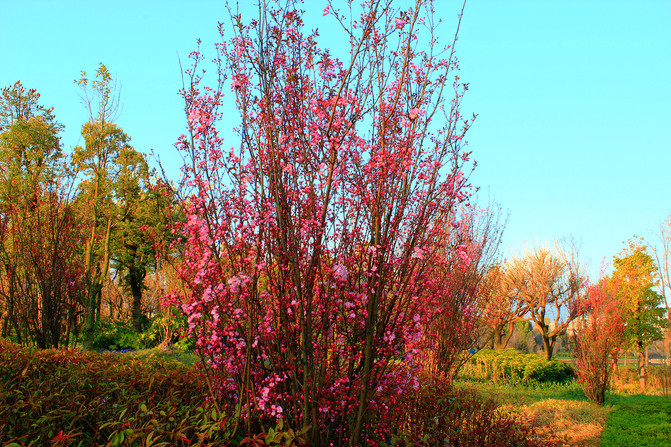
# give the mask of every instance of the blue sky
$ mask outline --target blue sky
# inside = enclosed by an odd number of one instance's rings
[[[625,240],[636,234],[646,237],[671,213],[671,13],[671,0],[617,1],[471,0],[467,3],[457,48],[463,79],[471,85],[463,105],[464,112],[480,115],[469,134],[469,147],[478,166],[471,180],[481,188],[483,204],[489,195],[511,213],[503,245],[504,253],[517,252],[525,242],[572,236],[582,242],[582,254],[596,274],[602,257],[609,259],[620,251]],[[180,84],[179,55],[183,62],[201,37],[205,51],[213,57],[212,44],[218,40],[217,22],[226,19],[224,0],[66,1],[0,0],[0,87],[19,81],[42,94],[42,104],[54,107],[57,118],[67,126],[62,140],[67,151],[78,143],[79,130],[87,117],[74,82],[82,69],[92,74],[100,61],[105,63],[119,81],[124,107],[118,123],[132,138],[136,148],[144,152],[155,151],[176,177],[181,161],[172,146],[185,127],[178,91]],[[444,36],[453,32],[460,3],[452,0],[439,0],[437,9],[444,19]],[[328,30],[328,23],[321,17],[324,1],[308,0],[308,27]]]

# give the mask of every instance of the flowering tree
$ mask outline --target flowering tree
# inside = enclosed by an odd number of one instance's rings
[[[623,302],[617,295],[613,281],[608,278],[589,288],[585,296],[578,304],[581,308],[581,316],[573,327],[571,335],[576,361],[578,381],[582,384],[586,397],[600,405],[604,404],[605,392],[608,388],[611,375],[615,364],[611,359],[616,356],[626,341],[625,335],[626,321],[623,311]]]
[[[398,395],[415,382],[417,346],[438,307],[433,294],[436,268],[448,267],[453,257],[446,255],[456,205],[467,200],[469,187],[463,169],[469,157],[462,149],[469,124],[458,111],[466,84],[459,83],[452,44],[446,53],[437,51],[432,2],[416,0],[408,10],[396,10],[389,1],[366,1],[346,14],[330,6],[323,13],[341,25],[349,44],[349,57],[343,61],[317,46],[318,33],[305,34],[302,16],[295,3],[261,2],[258,18],[247,23],[232,13],[231,36],[219,46],[217,87],[201,87],[200,52],[192,53],[193,65],[183,92],[190,130],[177,144],[186,156],[183,180],[192,193],[184,199],[188,219],[182,230],[186,244],[181,272],[187,291],[172,297],[188,316],[190,330],[197,336],[197,349],[204,359],[213,395],[251,429],[258,423],[282,417],[291,426],[310,426],[315,445],[328,440],[335,445],[371,445],[385,433],[374,433],[369,424],[371,416],[382,417]],[[217,125],[225,119],[220,110],[225,85],[230,86],[240,116],[238,149],[225,150]],[[455,246],[459,257],[467,263],[470,247]]]
[[[479,209],[469,206],[460,208],[460,221],[452,225],[450,236],[441,250],[445,257],[444,262],[432,269],[435,280],[425,286],[433,287],[430,291],[438,307],[425,330],[425,343],[421,352],[421,360],[424,372],[431,374],[441,373],[451,382],[471,353],[480,348],[483,340],[482,333],[484,313],[481,303],[483,296],[490,293],[489,273],[498,259],[498,250],[505,223],[500,221],[500,209],[494,207]]]

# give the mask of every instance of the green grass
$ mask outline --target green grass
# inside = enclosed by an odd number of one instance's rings
[[[649,446],[654,447],[671,446],[671,400],[658,396],[635,394],[627,394],[607,393],[605,407],[613,410],[608,414],[601,438],[601,447]],[[504,404],[517,408],[524,406],[534,409],[541,405],[560,406],[556,401],[575,401],[573,413],[585,410],[588,417],[596,416],[596,408],[581,408],[588,403],[579,384],[575,381],[564,384],[554,384],[530,386],[519,384],[464,381],[460,381],[455,384],[457,389],[462,388],[476,389],[479,394],[490,396]],[[570,416],[580,422],[575,413]]]
[[[606,425],[601,437],[602,447],[616,446],[620,447],[633,446],[639,447],[652,446],[658,447],[665,446],[671,446],[671,401],[660,396],[640,395],[613,395],[611,399],[615,407],[608,417]]]
[[[161,347],[159,347],[131,352],[127,354],[141,358],[170,362],[174,361],[182,364],[186,366],[194,366],[200,359],[198,355],[194,353],[181,350],[173,347],[169,348]]]
[[[576,381],[571,381],[564,384],[556,383],[551,383],[527,385],[516,383],[501,383],[468,381],[464,380],[455,382],[455,387],[460,388],[468,388],[477,390],[481,394],[492,396],[504,403],[508,404],[529,405],[539,401],[548,399],[565,400],[577,400],[581,401],[586,400],[581,387]]]

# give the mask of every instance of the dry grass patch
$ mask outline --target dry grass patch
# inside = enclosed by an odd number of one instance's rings
[[[613,409],[609,407],[600,407],[590,402],[582,401],[548,399],[534,403],[522,408],[524,412],[544,426],[551,427],[560,437],[564,437],[570,446],[598,446],[600,442],[600,436],[609,413]]]

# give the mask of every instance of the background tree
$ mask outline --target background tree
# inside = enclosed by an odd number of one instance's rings
[[[605,400],[605,392],[608,388],[614,365],[612,358],[616,356],[626,341],[625,333],[626,321],[623,311],[623,303],[617,292],[617,287],[612,280],[604,279],[597,284],[589,288],[584,298],[580,300],[581,315],[573,326],[570,334],[576,359],[577,375],[587,398],[595,402],[599,405],[603,405]]]
[[[671,215],[660,225],[655,236],[655,243],[650,245],[653,257],[658,268],[657,276],[659,280],[659,289],[666,312],[666,323],[664,327],[664,349],[666,358],[667,366],[671,366],[671,306],[669,298],[671,291]]]
[[[525,321],[526,308],[524,302],[518,299],[510,290],[505,271],[505,265],[493,265],[487,272],[481,287],[479,305],[482,310],[482,322],[486,329],[489,342],[492,349],[504,349],[508,344],[514,332],[516,322]]]
[[[611,277],[615,284],[618,296],[625,305],[626,329],[627,346],[635,350],[638,362],[638,371],[640,387],[643,391],[646,386],[645,348],[654,341],[662,338],[663,317],[665,310],[660,307],[663,298],[654,290],[657,286],[656,278],[657,268],[652,257],[647,252],[647,248],[641,240],[635,238],[628,241],[627,245],[620,254],[613,259],[614,270]]]
[[[120,274],[132,297],[131,316],[134,331],[139,334],[148,321],[143,311],[143,292],[146,288],[145,279],[150,271],[156,272],[159,268],[157,259],[163,252],[160,245],[168,246],[173,240],[169,232],[171,209],[173,199],[167,186],[150,172],[144,157],[133,150],[127,150],[119,154],[118,162],[121,168],[114,193],[117,212],[117,221],[113,233],[111,246],[113,267]]]
[[[69,192],[72,179],[64,166],[58,163],[62,156],[58,132],[62,129],[50,110],[39,105],[39,94],[34,90],[27,90],[18,82],[12,87],[3,88],[0,103],[0,216],[1,223],[0,270],[0,291],[3,303],[2,335],[7,336],[11,327],[19,342],[27,342],[29,337],[39,348],[54,347],[70,341],[69,333],[76,330],[81,268],[77,262],[76,251],[81,243],[74,213],[69,201]]]
[[[1,200],[6,203],[13,203],[25,207],[31,207],[38,187],[56,179],[56,171],[59,167],[59,161],[62,157],[59,133],[64,127],[56,120],[52,110],[39,105],[40,96],[34,88],[27,91],[19,81],[12,86],[3,88],[0,100],[0,160],[3,164],[2,168],[4,180]]]
[[[552,358],[553,350],[558,336],[565,334],[568,326],[579,314],[579,310],[576,304],[584,291],[585,283],[585,278],[579,270],[576,252],[571,253],[564,247],[555,242],[554,250],[541,247],[537,247],[516,258],[512,259],[506,266],[506,272],[509,290],[513,297],[523,303],[529,319],[534,322],[542,337],[544,350],[548,361]]]
[[[84,253],[84,266],[86,290],[84,332],[84,348],[91,348],[96,321],[100,319],[102,291],[105,282],[109,280],[113,248],[114,233],[125,219],[126,224],[135,218],[129,213],[135,212],[137,203],[141,198],[140,190],[146,182],[148,168],[143,156],[130,145],[130,137],[113,122],[118,115],[119,99],[110,72],[102,62],[96,71],[95,78],[90,80],[84,71],[77,84],[81,87],[81,99],[89,112],[89,121],[81,128],[85,145],[74,148],[73,161],[78,171],[83,178],[79,186],[77,201],[88,229]],[[120,261],[126,271],[126,281],[138,306],[133,315],[139,322],[139,308],[141,300],[143,269],[137,261],[139,247],[130,242],[130,229],[126,226],[126,256],[119,255],[126,263]],[[144,253],[139,253],[139,258],[144,259]]]

